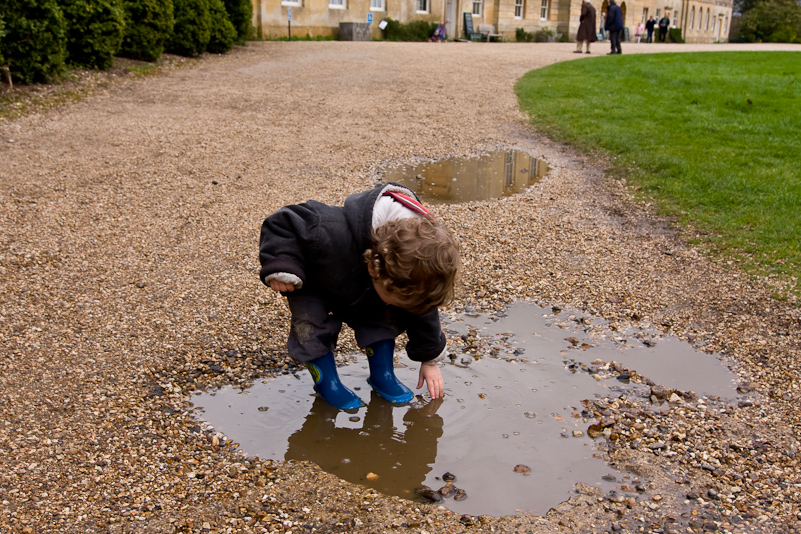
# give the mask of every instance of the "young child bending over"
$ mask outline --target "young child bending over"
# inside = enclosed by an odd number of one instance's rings
[[[385,400],[398,404],[410,402],[413,392],[396,378],[393,370],[395,338],[405,331],[408,337],[406,352],[411,359],[421,363],[417,389],[425,383],[432,399],[443,397],[444,383],[438,364],[446,350],[446,339],[441,329],[438,307],[453,299],[455,277],[460,263],[458,245],[448,230],[434,219],[410,189],[391,183],[348,197],[342,206],[331,206],[312,200],[302,204],[286,206],[268,217],[262,225],[260,241],[261,281],[287,297],[291,315],[288,350],[291,357],[306,364],[314,381],[314,390],[336,408],[346,410],[358,408],[363,404],[357,395],[342,384],[338,376],[333,353],[343,322],[353,328],[357,344],[367,352],[370,374],[368,382]]]

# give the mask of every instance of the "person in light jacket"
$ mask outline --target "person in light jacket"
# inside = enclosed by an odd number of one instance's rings
[[[641,21],[637,26],[635,30],[636,43],[639,44],[641,41],[642,35],[645,31],[645,27]]]

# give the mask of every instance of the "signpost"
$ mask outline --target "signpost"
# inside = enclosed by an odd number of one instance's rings
[[[292,9],[290,6],[288,9],[288,41],[291,42],[291,29],[292,13]]]
[[[368,24],[372,24],[373,20],[373,15],[372,13],[368,13],[367,18],[367,22]]]

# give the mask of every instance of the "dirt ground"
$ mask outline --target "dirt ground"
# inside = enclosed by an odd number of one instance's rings
[[[559,61],[591,58],[572,54],[573,44],[261,42],[158,76],[116,79],[81,100],[0,124],[0,532],[565,532],[801,532],[801,428],[799,418],[799,305],[774,278],[750,278],[729,261],[712,261],[665,221],[630,201],[624,181],[605,178],[601,161],[550,141],[529,128],[517,105],[512,85],[524,72]],[[190,392],[223,384],[244,385],[263,376],[295,370],[284,349],[287,307],[258,281],[257,243],[261,220],[279,207],[312,198],[333,203],[374,184],[383,166],[454,155],[463,157],[507,146],[527,151],[551,164],[550,175],[523,194],[498,200],[434,208],[462,244],[464,266],[457,300],[446,312],[502,310],[509,302],[528,299],[579,309],[610,321],[611,329],[634,325],[658,329],[730,360],[745,399],[735,406],[678,392],[666,414],[651,413],[632,400],[611,398],[587,404],[589,422],[607,430],[597,441],[608,462],[637,474],[649,490],[606,494],[579,484],[574,497],[540,517],[475,517],[454,515],[445,508],[383,496],[324,473],[314,465],[247,458],[229,441],[191,418]],[[708,50],[801,50],[791,45],[624,45],[624,53]],[[454,352],[472,350],[453,339]],[[605,54],[607,45],[598,43],[593,54]],[[345,335],[343,354],[355,348]]]

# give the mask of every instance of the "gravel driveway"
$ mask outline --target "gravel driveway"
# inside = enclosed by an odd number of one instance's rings
[[[772,279],[752,279],[732,265],[713,263],[645,207],[629,203],[624,184],[603,177],[603,163],[545,139],[527,127],[512,90],[514,81],[530,69],[574,58],[572,44],[261,42],[162,76],[118,81],[82,101],[0,125],[0,487],[0,532],[417,532],[701,532],[799,532],[800,526],[799,308],[794,300],[775,300],[784,290]],[[207,431],[190,416],[189,394],[197,388],[240,383],[293,367],[285,357],[286,308],[258,282],[257,240],[262,219],[280,206],[313,198],[332,203],[374,184],[381,166],[452,155],[465,156],[500,147],[516,147],[549,162],[549,177],[517,197],[434,209],[463,243],[464,267],[458,299],[450,311],[500,309],[523,298],[580,309],[608,319],[613,329],[633,325],[656,328],[731,359],[747,401],[731,407],[688,397],[663,414],[647,413],[621,399],[588,405],[592,421],[612,430],[604,453],[611,464],[631,469],[649,484],[648,497],[616,498],[579,485],[575,496],[543,517],[463,517],[432,505],[417,505],[342,482],[313,465],[265,461],[236,454],[236,444]],[[765,49],[764,45],[625,45],[624,52]],[[606,53],[606,44],[595,44],[595,54]]]

